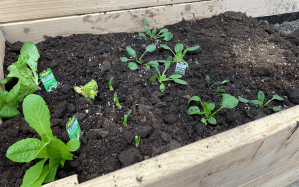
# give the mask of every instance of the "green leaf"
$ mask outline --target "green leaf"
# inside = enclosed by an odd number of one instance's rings
[[[134,70],[138,69],[138,65],[134,62],[130,62],[128,65],[129,69]]]
[[[162,28],[164,29],[161,29],[159,33],[164,33],[168,32],[168,29],[166,28]]]
[[[201,121],[202,123],[206,123],[207,120],[204,118],[202,118]]]
[[[231,109],[237,106],[238,102],[238,99],[233,96],[232,96],[228,94],[222,94],[222,98],[223,97],[221,101],[222,103],[221,109],[222,108],[224,108]]]
[[[151,35],[151,33],[149,29],[145,28],[144,29],[145,33],[149,35]],[[152,39],[151,37],[150,39]]]
[[[149,28],[149,25],[148,21],[144,18],[143,17],[143,21]]]
[[[30,186],[32,184],[37,181],[41,174],[44,166],[44,163],[49,159],[47,158],[44,159],[38,162],[33,166],[29,168],[26,172],[24,176],[22,185],[26,185]]]
[[[54,159],[58,159],[59,160],[63,158],[63,159],[68,160],[72,160],[73,156],[69,151],[69,148],[60,140],[56,138],[53,138],[49,144],[46,148],[49,156],[50,157]]]
[[[209,85],[210,79],[210,77],[208,76],[207,75],[205,80]]]
[[[173,38],[173,34],[171,32],[168,32],[164,33],[160,36],[163,37],[164,42],[165,41],[169,41]]]
[[[160,48],[161,47],[165,49],[170,50],[172,49],[166,45],[162,44],[160,44]]]
[[[171,79],[177,79],[182,78],[182,75],[180,74],[176,74],[172,75],[168,78]]]
[[[254,107],[256,108],[260,106],[262,106],[260,101],[256,100],[252,100],[248,102],[250,103],[249,104]]]
[[[41,137],[44,133],[45,134],[49,137],[53,137],[51,128],[50,127],[51,123],[50,122],[50,113],[48,108],[45,102],[41,96],[33,94],[31,94],[24,99],[23,106],[23,111],[25,119],[29,124],[29,126],[35,129]]]
[[[157,29],[155,27],[152,31],[152,36],[155,36],[157,32]]]
[[[204,112],[200,112],[200,108],[199,110],[198,106],[193,106],[189,107],[189,109],[187,111],[188,116],[189,115],[193,115],[196,114],[200,115],[204,114]]]
[[[183,55],[185,55],[187,51],[192,51],[196,50],[201,46],[193,46],[195,47],[186,48],[183,53]]]
[[[164,75],[166,71],[170,66],[171,65],[171,61],[172,57],[170,56],[169,56],[164,64],[165,66],[165,68],[162,75]]]
[[[160,91],[163,92],[165,91],[165,87],[163,83],[161,83],[160,87]]]
[[[25,42],[27,43],[24,43],[20,51],[21,54],[28,54],[30,58],[26,62],[33,71],[37,71],[37,62],[40,57],[40,55],[37,48],[34,43],[30,42]]]
[[[283,98],[277,95],[273,95],[273,99],[280,100],[280,101],[285,100]]]
[[[65,145],[67,146],[69,151],[72,152],[73,152],[79,149],[80,145],[80,142],[78,140],[74,139],[72,140],[71,140]]]
[[[174,62],[181,60],[183,57],[182,53],[180,50],[179,53],[178,51],[173,59]]]
[[[41,174],[37,181],[36,180],[33,184],[32,183],[30,187],[40,187],[42,184],[44,180],[47,176],[49,172],[49,165],[45,165],[47,166],[44,166]],[[20,186],[23,187],[23,186],[24,185]]]
[[[131,47],[127,46],[126,49],[129,55],[136,58],[136,53],[135,52]]]
[[[213,117],[212,117],[208,119],[208,122],[211,124],[215,125],[217,122],[215,118]]]
[[[274,112],[281,111],[280,107],[273,107],[272,109]]]
[[[18,82],[8,93],[6,99],[6,103],[13,102],[11,101],[15,100],[20,93],[20,82]]]
[[[132,60],[134,59],[129,59],[126,57],[122,57],[119,59],[123,62],[127,62],[131,60]]]
[[[220,83],[223,84],[224,84],[229,82],[229,80],[225,80]]]
[[[28,138],[19,141],[10,146],[8,150],[7,149],[6,157],[15,162],[29,162],[34,159],[36,158],[36,157],[40,152],[44,145],[45,144],[41,141],[35,138]]]
[[[173,79],[173,81],[179,84],[186,85],[187,85],[187,82],[183,80],[179,79]]]
[[[204,102],[202,105],[205,113],[206,118],[208,118],[211,113],[211,111],[215,108],[215,104],[211,103],[207,104],[209,103]]]
[[[259,91],[258,94],[258,100],[261,104],[259,105],[262,106],[264,101],[265,97],[264,93],[261,91]]]
[[[57,170],[59,166],[59,161],[52,158],[50,158],[49,163],[49,171],[46,177],[43,182],[44,183],[49,183],[54,181],[55,179],[55,175],[56,177]]]
[[[158,75],[156,74],[150,78],[150,80],[151,82],[156,80],[158,77]]]
[[[178,53],[178,52],[182,52],[184,48],[183,44],[176,44],[175,48],[175,52]]]
[[[158,67],[159,65],[160,64],[156,61],[151,61],[146,64],[149,65],[153,67]]]
[[[11,102],[12,103],[5,103],[0,110],[0,117],[3,118],[11,118],[19,115],[21,113],[17,110],[16,105],[17,104],[15,104]]]
[[[152,52],[155,51],[156,47],[156,45],[148,45],[146,48],[147,53],[148,52]]]
[[[197,101],[201,102],[201,99],[197,96],[193,96],[189,99],[188,104],[189,105],[191,101]]]
[[[150,66],[146,64],[145,65],[144,69],[146,70],[150,70]]]
[[[245,103],[247,103],[251,100],[244,99],[246,98],[239,97],[239,101]]]
[[[140,32],[139,31],[138,36],[142,37],[146,37],[144,33]]]

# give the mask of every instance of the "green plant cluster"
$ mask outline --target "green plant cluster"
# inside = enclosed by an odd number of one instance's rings
[[[83,95],[84,96],[86,100],[93,99],[95,99],[95,96],[97,96],[98,90],[97,91],[98,87],[98,86],[95,80],[91,80],[91,81],[82,87],[74,86],[74,90],[78,93]]]
[[[144,37],[148,40],[158,39],[159,38],[163,38],[163,40],[168,41],[169,41],[173,38],[173,34],[170,32],[167,31],[169,30],[165,28],[161,29],[159,33],[157,33],[157,29],[155,28],[151,30],[150,26],[148,22],[144,17],[143,20],[144,24],[149,28],[144,28],[144,31],[146,32],[144,33],[141,32],[138,34],[139,36]],[[146,33],[148,36],[145,35],[145,34]]]

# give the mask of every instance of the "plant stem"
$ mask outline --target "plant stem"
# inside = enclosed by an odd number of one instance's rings
[[[143,56],[144,56],[147,51],[145,51],[141,56],[139,59],[141,65],[141,60]]]
[[[273,98],[270,100],[264,105],[262,106],[265,106],[271,102],[274,98]]]
[[[210,115],[209,119],[210,118],[220,110],[222,109],[221,106],[218,110],[211,115]]]

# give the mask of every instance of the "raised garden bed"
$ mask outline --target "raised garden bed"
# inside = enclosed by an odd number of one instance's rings
[[[252,185],[261,184],[284,171],[290,175],[298,164],[297,157],[297,134],[298,107],[292,107],[298,104],[294,87],[298,87],[297,68],[299,50],[297,46],[298,38],[294,37],[282,38],[275,28],[240,13],[228,12],[211,18],[191,22],[185,21],[166,27],[174,34],[174,38],[168,42],[161,40],[154,42],[158,46],[165,43],[172,48],[178,43],[182,43],[186,47],[201,45],[198,50],[187,53],[184,58],[190,65],[183,78],[189,85],[180,85],[173,82],[166,82],[166,88],[164,93],[159,92],[159,83],[148,81],[156,72],[154,67],[147,71],[140,64],[138,70],[132,71],[119,58],[127,55],[124,47],[129,46],[135,49],[138,55],[142,54],[146,46],[152,43],[141,38],[135,33],[130,34],[126,33],[99,35],[75,35],[67,37],[49,37],[43,42],[36,44],[41,55],[38,68],[40,72],[50,67],[59,83],[59,88],[48,94],[44,89],[36,93],[44,98],[50,110],[53,133],[65,142],[69,140],[64,126],[72,115],[76,115],[84,132],[80,149],[75,154],[79,158],[65,163],[65,168],[58,171],[57,179],[66,177],[73,174],[78,174],[78,178],[81,183],[105,174],[99,179],[92,180],[79,186],[97,185],[101,186],[135,186],[139,185],[156,186],[218,186],[222,185],[233,186],[244,184]],[[285,110],[273,115],[274,111],[253,107],[240,102],[235,109],[223,109],[215,115],[218,122],[215,126],[200,123],[201,117],[187,115],[189,97],[196,95],[206,102],[214,102],[217,110],[221,105],[221,94],[213,91],[212,83],[230,79],[230,83],[221,86],[227,93],[236,97],[240,96],[252,100],[256,98],[259,91],[264,91],[267,101],[277,94],[285,99],[282,101],[274,101],[268,106],[278,106]],[[22,115],[6,120],[1,126],[0,139],[4,144],[1,148],[1,185],[20,186],[24,172],[34,163],[23,164],[13,163],[4,156],[9,146],[21,139],[38,136],[28,125]],[[86,102],[83,97],[73,91],[72,85],[84,85],[92,79],[96,80],[99,86],[99,94],[93,102]],[[4,70],[12,63],[16,61],[22,43],[7,44],[4,65]],[[154,53],[147,53],[143,58],[143,62],[160,59],[166,59],[172,53],[159,47]],[[116,108],[113,98],[113,92],[117,92],[122,108]],[[122,126],[123,117],[129,110],[133,111],[129,117],[127,127]],[[141,142],[137,149],[134,144],[134,135],[141,135]],[[109,91],[108,82],[112,76],[114,91]],[[175,67],[173,63],[167,72],[167,76],[173,74]],[[211,83],[205,83],[206,75],[210,75]],[[263,178],[257,177],[270,173]],[[165,65],[159,65],[162,71]],[[111,174],[122,167],[127,167]],[[198,105],[194,101],[193,106]]]

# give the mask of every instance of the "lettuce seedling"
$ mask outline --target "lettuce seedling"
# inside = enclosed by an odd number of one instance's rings
[[[135,136],[135,144],[137,148],[140,142],[140,136]]]
[[[163,75],[161,75],[159,70],[157,66],[153,66],[156,68],[157,74],[156,74],[150,78],[150,81],[155,81],[157,78],[160,83],[161,83],[160,87],[160,91],[163,92],[165,91],[165,85],[161,82],[166,81],[173,81],[179,84],[187,85],[187,82],[184,81],[179,78],[182,78],[182,75],[178,74],[171,75],[170,77],[166,78],[165,71],[170,67],[172,58],[170,55],[165,63],[165,68],[162,74]]]
[[[76,92],[83,95],[87,101],[88,99],[89,101],[89,97],[91,99],[95,99],[95,96],[97,96],[98,90],[97,91],[98,86],[95,80],[92,79],[91,81],[82,87],[81,85],[81,87],[75,86],[73,87]]]
[[[119,102],[116,91],[114,95],[114,99],[118,108],[121,108],[122,107]]]
[[[151,52],[155,51],[156,47],[156,45],[151,44],[153,45],[148,45],[146,48],[145,52],[142,54],[140,58],[137,58],[136,52],[130,47],[128,45],[126,48],[128,54],[132,57],[133,57],[133,59],[125,58],[127,57],[122,57],[120,58],[122,62],[127,62],[133,60],[134,60],[138,63],[133,62],[129,62],[128,67],[130,68],[128,69],[134,70],[138,69],[138,67],[137,63],[142,64],[142,58],[147,52]]]
[[[256,108],[260,107],[264,107],[269,104],[272,100],[277,100],[281,101],[284,99],[282,98],[281,97],[277,95],[273,95],[272,99],[268,101],[265,105],[263,105],[265,97],[264,93],[261,91],[259,91],[258,94],[258,100],[248,100],[244,98],[240,97],[239,96],[239,101],[245,103],[247,103]],[[278,107],[268,107],[264,109],[271,109],[275,112],[280,111],[282,110]]]
[[[219,110],[220,110],[224,108],[231,109],[237,106],[238,102],[238,99],[228,94],[222,94],[222,98],[223,97],[221,101],[222,103],[221,107],[215,112],[212,114],[211,114],[215,107],[215,104],[213,103],[202,103],[201,99],[197,96],[194,96],[189,99],[188,104],[189,105],[191,101],[199,101],[201,104],[204,110],[205,111],[201,112],[198,106],[192,106],[188,109],[187,114],[190,115],[197,114],[202,116],[201,122],[204,123],[208,122],[211,124],[216,124],[217,122],[215,118],[211,116],[215,115]],[[204,117],[203,115],[204,113]]]
[[[38,86],[39,84],[37,70],[37,61],[40,56],[37,47],[31,42],[27,42],[22,46],[19,57],[17,62],[13,63],[7,68],[10,72],[6,77],[6,78],[0,81],[0,85],[2,86],[4,85],[13,78],[18,78],[18,82],[9,92],[5,91],[0,94],[0,118],[10,118],[18,115],[21,113],[17,109],[17,105],[22,101],[24,97],[36,91],[42,89]]]
[[[140,31],[138,35],[142,37],[144,37],[147,39],[145,40],[150,40],[154,39],[163,38],[163,40],[168,41],[169,41],[173,38],[173,34],[170,32],[167,31],[169,30],[165,28],[161,29],[159,33],[157,33],[157,29],[155,27],[152,31],[151,29],[148,22],[144,17],[143,20],[143,21],[148,28],[149,29],[145,28],[144,29],[145,33],[150,36],[148,37],[143,33],[141,32]]]
[[[19,163],[29,162],[37,158],[42,159],[33,166],[27,170],[24,176],[22,186],[29,187],[37,187],[42,185],[42,183],[48,183],[54,181],[59,166],[63,168],[66,160],[73,160],[73,154],[69,153],[75,151],[80,148],[80,143],[77,139],[71,140],[66,144],[65,144],[60,140],[53,136],[51,128],[50,117],[50,113],[48,108],[43,98],[35,94],[31,94],[24,99],[23,106],[24,119],[28,122],[29,126],[35,129],[40,136],[41,140],[34,138],[29,138],[21,140],[10,146],[6,153],[6,157],[15,162],[21,162]],[[50,161],[45,165],[48,159]]]
[[[110,90],[113,90],[112,83],[113,78],[112,76],[109,82],[109,86]]]
[[[133,110],[130,110],[127,115],[124,115],[124,119],[123,126],[127,126],[127,119],[130,114],[132,111]]]
[[[184,47],[183,44],[176,44],[175,48],[175,52],[172,51],[171,48],[166,45],[162,44],[159,46],[165,49],[166,49],[170,50],[173,53],[174,57],[172,61],[172,62],[176,62],[177,61],[182,60],[185,55],[187,51],[193,51],[197,50],[200,46],[196,46],[188,48],[186,48],[183,52]],[[188,63],[186,63],[186,66],[189,67]]]

